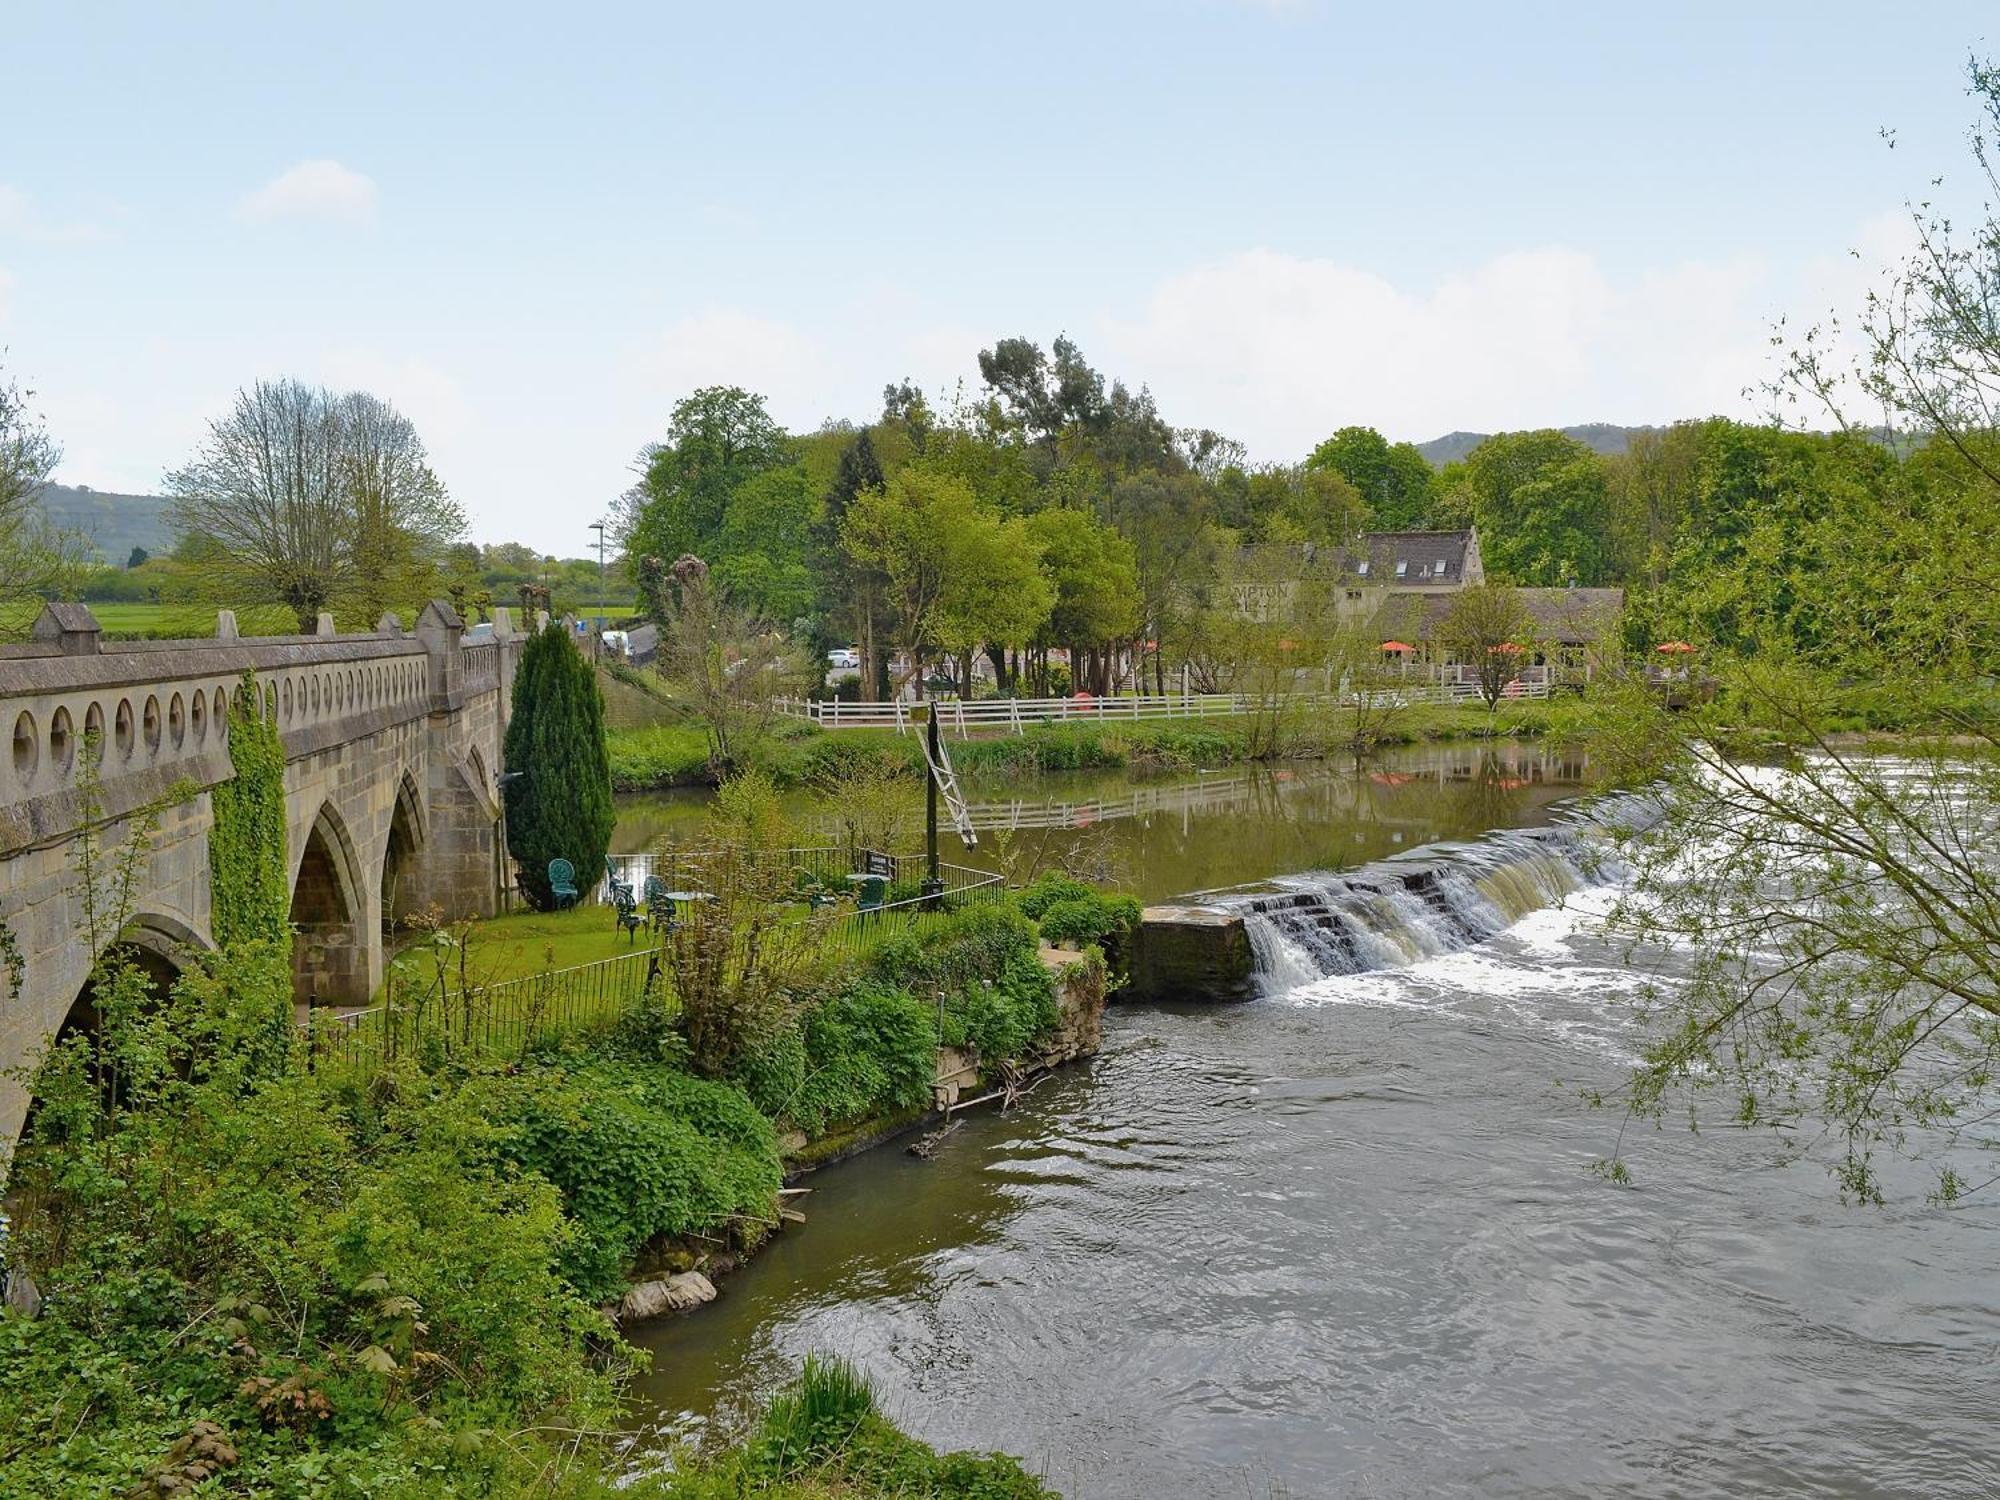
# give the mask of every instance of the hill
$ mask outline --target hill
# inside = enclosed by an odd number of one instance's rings
[[[172,546],[164,514],[167,498],[155,495],[118,494],[79,486],[47,484],[39,492],[38,501],[55,526],[88,537],[106,562],[122,566],[135,546],[145,548],[151,555],[164,555]]]
[[[1616,454],[1625,452],[1633,435],[1662,430],[1653,426],[1630,427],[1604,423],[1588,423],[1560,428],[1565,435],[1580,440],[1600,454]],[[1435,469],[1462,459],[1480,443],[1494,434],[1463,431],[1455,431],[1416,446],[1419,452]]]

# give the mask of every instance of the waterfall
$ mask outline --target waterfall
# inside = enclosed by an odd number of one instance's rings
[[[1399,966],[1471,946],[1585,886],[1617,879],[1620,873],[1593,832],[1594,820],[1573,813],[1568,820],[1543,828],[1498,830],[1472,842],[1433,844],[1345,872],[1311,872],[1277,878],[1256,888],[1204,898],[1243,915],[1259,981],[1265,993],[1280,993],[1323,977]]]

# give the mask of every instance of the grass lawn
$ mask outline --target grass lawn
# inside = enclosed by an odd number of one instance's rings
[[[475,984],[486,984],[621,956],[644,947],[650,942],[650,930],[642,927],[635,936],[617,927],[611,906],[591,904],[553,913],[522,911],[472,923],[467,937],[467,973]],[[410,933],[398,942],[405,983],[420,984],[434,972],[423,933]]]
[[[113,602],[87,604],[107,638],[144,639],[195,639],[215,636],[217,609],[213,605]],[[290,610],[282,606],[249,606],[236,609],[239,632],[244,636],[288,634],[296,631],[296,621]]]

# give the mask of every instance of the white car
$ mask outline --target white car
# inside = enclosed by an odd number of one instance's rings
[[[839,648],[828,652],[827,659],[829,666],[836,670],[858,670],[860,666],[860,658],[857,650],[850,648]]]

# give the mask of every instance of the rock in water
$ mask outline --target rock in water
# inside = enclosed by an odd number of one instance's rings
[[[617,1319],[621,1324],[648,1320],[672,1312],[682,1312],[712,1301],[717,1294],[714,1285],[702,1273],[690,1271],[637,1284],[630,1288],[618,1306]]]

